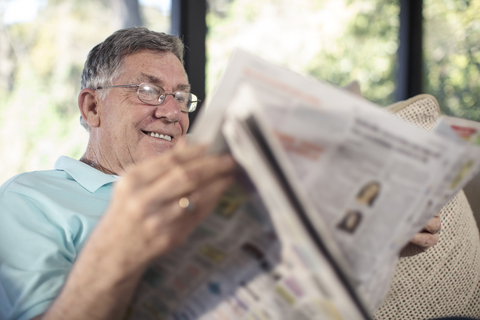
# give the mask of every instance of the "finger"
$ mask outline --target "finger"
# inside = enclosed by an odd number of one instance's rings
[[[429,220],[429,221],[422,231],[425,232],[431,233],[433,234],[438,233],[441,227],[441,221],[439,216],[436,216]]]
[[[204,156],[206,151],[207,146],[203,145],[195,145],[191,146],[185,145],[180,144],[180,146],[163,154],[158,157],[155,157],[146,161],[143,170],[149,170],[151,175],[155,176],[157,172],[162,172],[169,169],[173,166],[183,164],[189,161],[193,161],[198,158]]]
[[[195,193],[192,197],[192,199],[198,209],[198,213],[196,213],[196,216],[199,221],[203,220],[215,207],[218,203],[220,199],[228,188],[232,183],[234,179],[233,175],[228,175],[213,181],[203,188],[201,192]]]
[[[188,142],[186,138],[185,137],[181,137],[181,139],[180,137],[177,143],[176,142],[175,149],[183,150],[181,149],[183,149],[187,146]]]
[[[411,243],[412,243],[418,246],[421,250],[425,251],[431,247],[438,243],[439,238],[439,234],[434,234],[419,232],[421,233],[418,233],[412,238]]]
[[[211,156],[203,157],[194,162],[179,166],[173,169],[148,190],[147,196],[158,195],[160,191],[162,196],[168,199],[177,199],[181,197],[186,196],[198,190],[206,187],[209,183],[226,175],[232,175],[236,165],[234,159],[229,155],[223,155],[221,156]]]
[[[152,158],[134,167],[128,171],[123,180],[127,180],[127,183],[135,186],[140,184],[148,184],[157,179],[173,168],[189,161],[193,161],[199,158],[205,154],[206,146],[197,145],[195,146],[186,146],[171,150],[157,157]]]
[[[157,234],[156,241],[162,253],[170,250],[174,247],[181,245],[198,225],[202,221],[210,214],[224,192],[233,181],[233,177],[225,177],[214,181],[198,192],[188,197],[194,204],[194,209],[191,211],[184,209],[179,206],[178,201],[170,201],[169,210],[163,210],[156,215],[151,215],[150,227],[155,228],[154,233]],[[166,237],[161,235],[170,234]]]
[[[187,197],[193,203],[194,209],[191,211],[180,207],[180,206],[177,200],[172,200],[174,214],[170,226],[175,225],[184,232],[192,230],[211,213],[226,190],[231,184],[233,180],[233,176],[227,176],[211,182],[206,187],[202,188],[201,192],[197,192]]]
[[[171,169],[169,172],[153,183],[141,195],[145,202],[149,202],[153,205],[160,205],[167,202],[175,201],[205,187],[210,183],[217,179],[221,179],[225,176],[232,175],[236,165],[234,159],[229,155],[223,155],[221,156],[208,156],[200,158],[197,160]]]

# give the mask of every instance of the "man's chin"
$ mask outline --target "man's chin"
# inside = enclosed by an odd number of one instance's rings
[[[151,148],[145,152],[143,153],[143,157],[140,157],[142,161],[150,158],[159,156],[173,149],[175,145],[175,143],[171,143],[161,146],[159,146],[155,148]]]

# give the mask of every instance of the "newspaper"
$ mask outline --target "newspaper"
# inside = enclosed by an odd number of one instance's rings
[[[215,210],[194,232],[186,244],[154,263],[148,270],[127,315],[127,319],[369,319],[368,310],[373,310],[383,299],[400,250],[448,201],[479,169],[479,147],[458,138],[450,120],[440,121],[436,132],[427,132],[395,117],[367,100],[325,83],[310,79],[264,61],[239,49],[234,55],[220,84],[205,111],[196,122],[192,136],[195,143],[210,143],[214,152],[231,152],[242,167],[236,183],[224,196]]]

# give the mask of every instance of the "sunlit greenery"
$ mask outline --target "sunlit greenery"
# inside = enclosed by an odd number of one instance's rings
[[[480,9],[480,1],[452,0],[425,0],[424,8],[425,26],[424,56],[426,61],[424,71],[425,91],[434,95],[439,101],[444,113],[480,121],[480,19],[479,15]]]
[[[214,5],[207,18],[210,33],[207,41],[209,58],[208,77],[208,92],[212,90],[228,60],[229,55],[235,46],[239,46],[292,69],[341,86],[358,79],[365,97],[384,106],[394,102],[395,82],[396,78],[399,23],[399,1],[393,0],[301,0],[297,1],[279,0],[273,1],[231,0],[226,10],[218,10]],[[424,0],[424,92],[432,94],[438,99],[444,113],[480,121],[480,17],[480,0]]]
[[[0,105],[1,120],[0,127],[0,156],[1,170],[0,177],[2,181],[13,174],[27,170],[51,168],[56,158],[63,154],[78,158],[85,148],[88,135],[78,124],[77,98],[81,70],[88,50],[110,32],[106,15],[91,17],[90,12],[98,12],[108,10],[102,2],[86,1],[81,7],[72,1],[51,1],[47,7],[42,10],[33,22],[4,26],[2,31],[8,36],[2,38],[2,45],[10,48],[7,58],[11,60],[14,66],[9,87],[0,87],[1,95],[6,98]]]
[[[214,6],[206,18],[210,30],[207,43],[209,59],[208,76],[208,91],[212,90],[232,51],[237,46],[256,53],[265,58],[299,72],[343,86],[354,80],[358,80],[361,84],[362,92],[367,98],[382,105],[386,105],[394,102],[396,63],[396,52],[398,47],[399,11],[398,1],[358,0],[303,0],[294,2],[286,0],[267,1],[245,0],[233,0],[226,11],[218,11]]]

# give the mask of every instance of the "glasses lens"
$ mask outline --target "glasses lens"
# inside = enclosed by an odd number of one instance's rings
[[[189,107],[188,105],[189,112],[192,112],[196,110],[199,100],[196,95],[192,94],[190,94]]]
[[[145,83],[141,83],[138,88],[138,96],[141,101],[148,104],[157,105],[161,104],[164,101],[161,98],[164,92],[160,87],[150,84]]]
[[[187,112],[193,112],[196,108],[198,98],[193,94],[186,92],[180,92],[182,91],[174,93],[175,99],[180,109]]]

